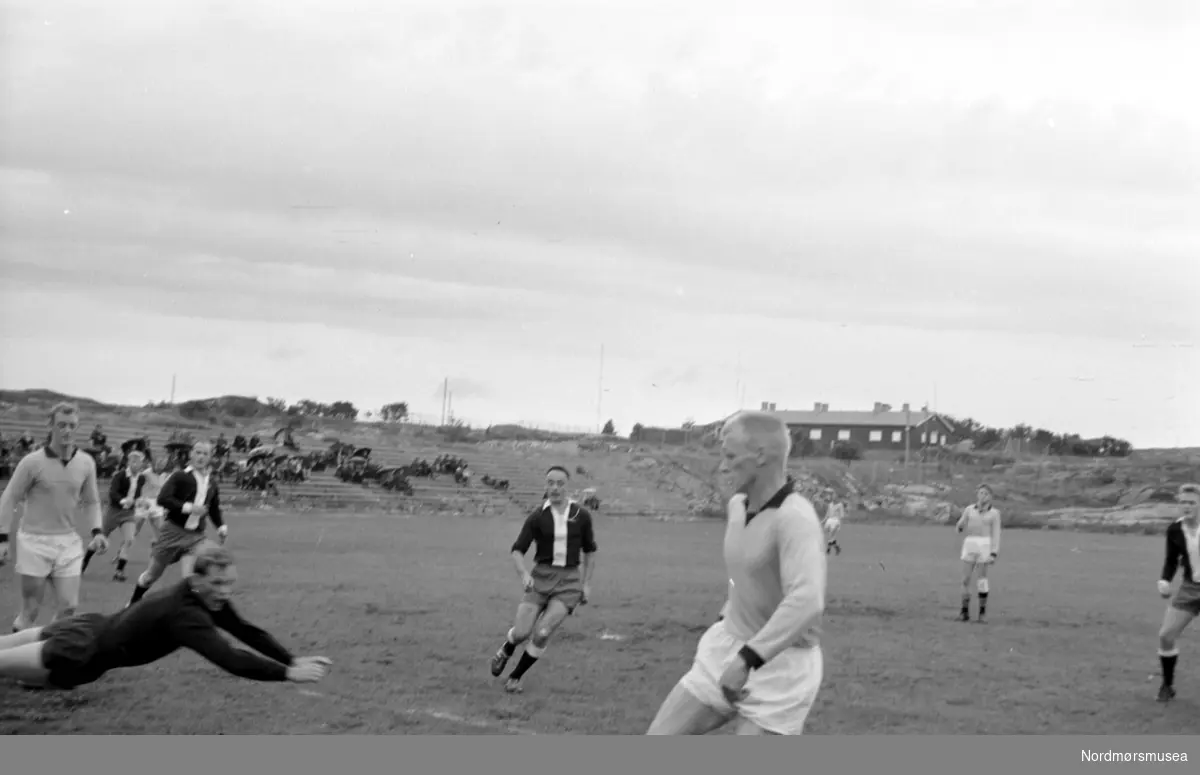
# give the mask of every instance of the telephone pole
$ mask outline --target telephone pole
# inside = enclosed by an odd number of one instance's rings
[[[603,383],[605,348],[602,342],[600,349],[599,373],[598,382],[597,405],[597,433],[601,434],[603,430],[602,404],[603,392]]]
[[[176,389],[176,379],[177,375],[173,373],[172,378],[170,398],[170,404],[174,405],[175,401]]]
[[[911,428],[911,411],[909,405],[905,404],[905,450],[904,463],[906,476],[908,475],[909,467]]]
[[[441,418],[441,425],[446,426],[449,396],[448,385],[448,377],[444,378],[443,391],[443,400]]]

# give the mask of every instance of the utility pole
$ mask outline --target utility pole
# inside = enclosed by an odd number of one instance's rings
[[[443,391],[443,400],[441,418],[441,425],[445,426],[446,424],[448,403],[448,377],[444,378]]]
[[[605,354],[605,347],[602,342],[600,349],[599,375],[598,380],[597,407],[597,433],[601,434],[603,430],[602,404],[603,392],[603,381]]]
[[[739,409],[743,399],[743,392],[741,378],[741,369],[742,365],[741,358],[741,352],[739,351],[737,359],[735,390],[735,404],[739,405]]]
[[[177,375],[173,373],[172,378],[170,400],[170,404],[174,405],[175,401],[176,389],[176,379]]]
[[[909,473],[910,443],[911,435],[911,411],[909,405],[905,404],[905,454],[904,461],[906,478]]]

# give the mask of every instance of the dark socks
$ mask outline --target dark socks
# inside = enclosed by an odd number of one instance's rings
[[[527,671],[536,663],[538,658],[531,656],[526,650],[522,655],[516,667],[510,675],[510,680],[520,680]]]
[[[149,588],[143,586],[139,583],[137,583],[130,601],[130,605],[131,605],[139,601],[145,595]]]
[[[989,593],[985,592],[981,592],[979,595],[979,614],[981,617],[985,615],[987,606],[988,598]]]
[[[117,569],[116,567],[117,572],[123,572],[126,566],[127,560],[124,558],[119,558],[117,564]]]
[[[516,645],[506,639],[501,648],[505,655],[511,657],[515,651]]]
[[[969,614],[970,604],[971,597],[970,594],[963,594],[962,599],[961,610],[963,614]]]
[[[89,549],[85,554],[82,563],[82,571],[86,572],[88,566],[91,560],[95,553],[94,551]]]
[[[1162,669],[1163,684],[1168,687],[1172,687],[1173,683],[1175,668],[1178,657],[1178,655],[1166,656],[1159,655]]]

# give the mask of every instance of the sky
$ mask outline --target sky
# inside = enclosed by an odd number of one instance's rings
[[[0,388],[44,388],[123,404],[169,399],[174,376],[177,400],[232,394],[352,401],[363,411],[404,399],[417,416],[439,418],[447,380],[455,414],[475,424],[523,422],[574,428],[711,421],[769,400],[781,408],[871,409],[874,402],[924,404],[1000,427],[1020,423],[1091,436],[1113,433],[1143,447],[1200,445],[1200,127],[1200,103],[1187,73],[1200,72],[1200,9],[1186,0],[741,2],[588,0],[460,0],[38,3],[6,0],[0,35]]]

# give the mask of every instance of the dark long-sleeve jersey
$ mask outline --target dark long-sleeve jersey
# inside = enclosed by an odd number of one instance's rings
[[[1177,520],[1167,528],[1164,563],[1160,579],[1169,582],[1173,580],[1178,570],[1182,569],[1183,580],[1189,583],[1197,583],[1196,573],[1200,571],[1200,537],[1195,530],[1185,525],[1184,520]]]
[[[140,666],[159,660],[181,648],[190,649],[227,672],[239,677],[259,681],[285,681],[293,657],[273,636],[242,619],[232,605],[227,603],[218,611],[211,611],[193,590],[186,579],[161,593],[153,595],[105,619],[96,630],[96,648],[85,671],[99,673],[113,669]],[[260,653],[256,654],[235,647],[219,634],[218,628]]]

